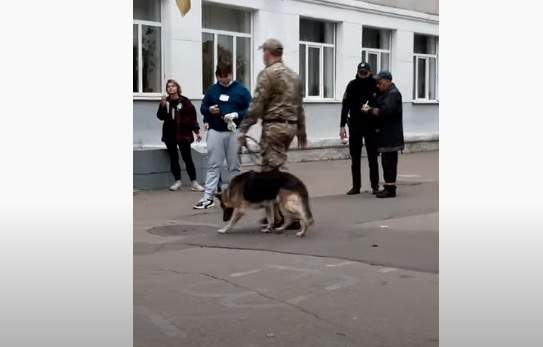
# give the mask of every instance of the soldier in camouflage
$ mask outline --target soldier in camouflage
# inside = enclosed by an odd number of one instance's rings
[[[261,47],[263,51],[263,57],[266,68],[259,73],[253,99],[246,117],[239,127],[240,133],[240,144],[245,145],[245,135],[249,129],[253,125],[261,118],[262,122],[262,133],[260,142],[262,161],[262,171],[269,171],[283,166],[287,159],[287,150],[296,135],[299,148],[306,148],[307,140],[305,125],[305,116],[303,106],[303,86],[297,74],[282,63],[283,46],[277,39],[267,39]]]

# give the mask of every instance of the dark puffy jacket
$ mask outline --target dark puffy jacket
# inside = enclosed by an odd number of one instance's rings
[[[160,104],[157,112],[157,118],[163,121],[162,136],[162,141],[169,143],[192,143],[194,140],[193,132],[199,133],[199,125],[197,121],[195,107],[188,98],[181,96],[180,99],[173,100],[168,97],[166,98],[167,104],[163,106]]]
[[[368,105],[371,107],[375,106],[375,98],[378,91],[376,85],[376,81],[373,76],[363,79],[357,75],[355,79],[351,80],[348,85],[344,94],[342,104],[340,126],[343,128],[348,121],[350,127],[361,127],[363,128],[374,127],[373,120],[368,114],[361,111],[362,105],[369,101]]]
[[[404,141],[402,111],[402,95],[393,83],[389,90],[384,93],[378,95],[376,102],[376,107],[378,110],[378,115],[376,116],[379,121],[378,140],[378,152],[390,152],[404,150]]]

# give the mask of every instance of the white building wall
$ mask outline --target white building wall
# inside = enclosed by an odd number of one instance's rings
[[[298,72],[299,58],[299,20],[300,16],[337,22],[336,69],[336,100],[341,100],[343,86],[354,76],[355,66],[360,60],[362,25],[385,28],[393,30],[392,63],[392,72],[405,95],[411,95],[412,81],[412,74],[413,32],[438,36],[438,23],[428,23],[433,16],[421,14],[419,20],[403,18],[396,13],[397,9],[390,8],[391,13],[387,14],[365,13],[362,7],[346,8],[320,5],[317,0],[312,2],[289,0],[214,0],[213,3],[245,8],[253,11],[253,65],[253,83],[258,73],[264,67],[258,47],[265,39],[272,37],[279,39],[285,47],[284,62],[294,70]],[[163,0],[163,12],[165,76],[175,78],[183,85],[184,93],[191,98],[201,98],[202,80],[201,30],[202,0],[192,0],[191,10],[185,17],[181,17],[174,0]]]
[[[392,49],[391,68],[394,81],[398,88],[402,93],[402,98],[404,102],[411,102],[413,93],[413,46],[414,34],[412,31],[400,30],[396,30],[392,36]]]
[[[362,26],[356,23],[344,22],[337,25],[336,43],[336,99],[341,100],[344,93],[345,87],[348,82],[353,79],[356,74],[357,66],[360,62],[361,58],[361,48]]]
[[[438,16],[350,0],[325,1],[311,0],[213,0],[214,3],[245,8],[253,11],[252,43],[253,47],[252,72],[253,90],[258,72],[264,68],[258,46],[266,39],[272,37],[279,39],[285,47],[284,62],[295,71],[299,71],[299,16],[309,17],[336,22],[336,77],[335,99],[319,102],[312,101],[306,103],[305,107],[308,120],[308,135],[313,143],[337,140],[341,102],[345,86],[354,77],[357,65],[360,60],[362,25],[392,29],[391,71],[395,82],[403,95],[404,105],[405,129],[406,135],[437,135],[438,123],[438,105],[419,105],[411,104],[413,83],[413,33],[438,35]],[[202,0],[192,0],[192,8],[185,17],[181,17],[174,0],[163,0],[163,35],[164,77],[177,79],[182,87],[183,93],[198,105],[202,97],[202,59],[201,44]],[[160,122],[152,120],[153,115],[146,114],[153,108],[148,103],[156,104],[157,99],[150,101],[135,101],[134,112],[134,142],[140,146],[155,146],[160,144]]]
[[[163,39],[165,71],[165,80],[172,78],[176,80],[181,84],[184,94],[190,98],[201,98],[202,82],[202,35],[201,30],[202,24],[202,12],[200,0],[192,0],[192,7],[189,13],[183,17],[181,16],[174,0],[162,0],[164,38]]]

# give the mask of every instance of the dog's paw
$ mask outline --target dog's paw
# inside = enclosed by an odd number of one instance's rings
[[[221,234],[225,234],[230,230],[227,228],[220,228],[222,229],[218,229],[217,232]]]
[[[303,238],[305,234],[305,232],[303,231],[299,231],[301,232],[297,232],[296,235],[298,237]]]

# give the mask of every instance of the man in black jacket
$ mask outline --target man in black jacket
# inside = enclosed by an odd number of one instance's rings
[[[398,152],[404,149],[404,142],[402,112],[402,98],[401,94],[392,81],[392,75],[387,71],[382,71],[377,76],[377,87],[379,91],[375,107],[364,106],[362,111],[374,117],[378,120],[379,124],[378,137],[378,152],[381,153],[381,159],[383,170],[383,174],[385,182],[384,186],[384,190],[377,194],[377,198],[388,198],[396,196],[396,185],[398,156]]]
[[[351,163],[352,179],[352,189],[347,192],[348,195],[359,194],[361,187],[361,154],[363,143],[364,142],[366,149],[370,173],[370,181],[373,194],[377,194],[379,187],[378,154],[377,149],[374,119],[367,114],[361,111],[362,105],[374,106],[374,99],[377,92],[376,82],[372,75],[370,65],[363,62],[358,65],[356,78],[349,82],[345,91],[342,104],[340,127],[340,139],[346,139],[347,135],[344,125],[348,124],[349,128],[349,148],[352,164]]]

